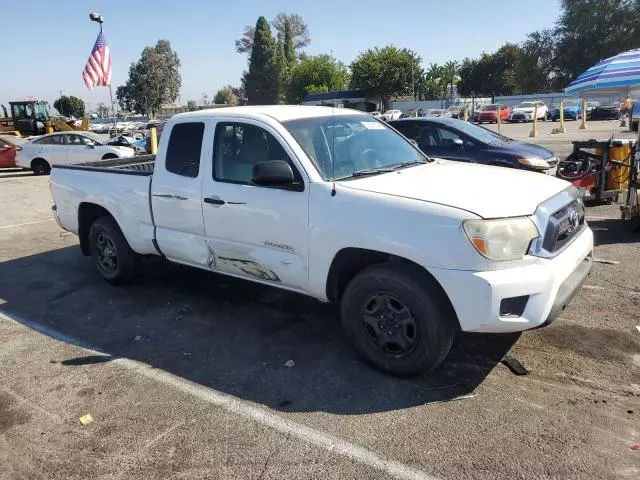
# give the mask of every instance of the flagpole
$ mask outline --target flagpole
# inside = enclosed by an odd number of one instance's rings
[[[109,88],[110,97],[112,114],[113,120],[113,133],[112,137],[118,136],[117,135],[117,126],[115,110],[113,98],[112,86],[110,81],[108,86]],[[100,32],[102,35],[103,31],[103,26],[102,22],[99,23],[100,27]]]
[[[113,122],[113,136],[117,135],[117,127],[115,111],[112,88],[111,83],[111,78],[108,85],[109,89]],[[101,14],[97,13],[98,12],[94,12],[89,14],[89,18],[93,21],[97,22],[100,27],[100,33],[102,36],[103,30],[103,25],[104,19]]]

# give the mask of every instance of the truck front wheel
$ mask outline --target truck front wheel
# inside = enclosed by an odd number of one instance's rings
[[[89,234],[89,242],[92,260],[101,276],[108,282],[115,285],[120,285],[128,283],[132,280],[135,272],[135,254],[130,248],[119,227],[113,218],[105,216],[95,220],[91,227]]]
[[[449,352],[457,330],[456,319],[445,306],[441,295],[420,272],[411,266],[396,262],[389,262],[368,267],[354,277],[345,289],[341,305],[343,327],[359,355],[366,361],[378,369],[397,376],[412,376],[432,370],[441,364]]]

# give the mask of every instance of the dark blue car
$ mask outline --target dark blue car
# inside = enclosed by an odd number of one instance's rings
[[[582,110],[580,102],[577,100],[564,100],[563,102],[564,120],[577,120],[581,118],[581,114]],[[560,109],[558,105],[557,107],[552,110],[551,117],[552,121],[557,121],[560,117]]]
[[[417,118],[392,121],[388,123],[409,139],[414,140],[420,149],[429,156],[452,160],[470,162],[530,170],[555,174],[558,158],[552,151],[537,145],[520,142],[501,135],[484,128],[462,120],[443,117],[435,118]]]

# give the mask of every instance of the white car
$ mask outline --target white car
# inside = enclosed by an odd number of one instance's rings
[[[382,115],[381,112],[377,111],[369,112],[369,114],[375,118],[382,119]]]
[[[109,140],[91,132],[81,131],[74,131],[70,132],[58,132],[33,138],[21,145],[23,149],[16,155],[16,165],[23,168],[30,169],[37,175],[43,175],[48,174],[54,165],[64,165],[129,156],[133,156],[135,152],[132,148],[109,145]]]
[[[510,122],[524,122],[533,121],[536,104],[538,109],[537,114],[538,120],[545,120],[548,112],[548,107],[543,102],[539,101],[534,102],[528,101],[520,103],[512,109],[509,119]]]
[[[400,118],[402,114],[402,110],[393,109],[392,110],[388,110],[383,113],[385,114],[382,114],[382,119],[386,121],[388,121],[395,120]]]
[[[429,158],[394,129],[363,112],[325,107],[281,105],[234,107],[177,114],[167,121],[156,155],[103,163],[54,167],[51,177],[54,217],[62,228],[79,235],[80,251],[91,257],[98,274],[111,283],[125,283],[135,277],[138,256],[159,255],[170,261],[295,292],[340,305],[345,333],[361,357],[381,370],[398,375],[417,374],[434,369],[444,360],[458,331],[494,333],[523,331],[548,324],[564,309],[588,275],[592,262],[593,235],[584,219],[584,209],[578,190],[566,181],[532,172]]]

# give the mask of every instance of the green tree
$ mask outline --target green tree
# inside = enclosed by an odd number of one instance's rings
[[[453,98],[454,94],[454,87],[457,82],[459,77],[458,77],[460,65],[457,61],[448,61],[443,65],[442,70],[442,75],[444,82],[445,86],[445,90],[450,98]]]
[[[381,100],[385,109],[389,106],[392,98],[412,93],[416,77],[421,71],[421,58],[414,52],[406,48],[400,49],[393,46],[387,46],[382,49],[378,48],[370,49],[359,55],[351,65],[351,86],[364,90],[369,97]]]
[[[280,80],[280,74],[277,63],[275,42],[272,36],[270,27],[265,17],[260,16],[256,24],[254,40],[249,63],[249,68],[244,77],[244,86],[249,104],[273,104],[277,103],[278,99]]]
[[[435,63],[431,63],[429,67],[423,76],[421,90],[422,96],[427,100],[433,100],[442,99],[446,93],[445,76],[442,67]]]
[[[480,96],[510,95],[521,92],[519,73],[523,51],[518,45],[507,43],[494,53],[490,54],[483,53],[478,60],[465,59],[459,70],[460,80],[458,84],[458,90],[461,95],[468,96],[473,94]]]
[[[307,94],[316,93],[325,93],[330,91],[341,90],[348,88],[350,77],[346,66],[329,55],[323,54],[317,56],[307,57],[295,65],[291,72],[289,80],[287,100],[291,103],[300,103]]]
[[[276,43],[276,67],[278,78],[277,82],[278,88],[277,103],[285,103],[290,73],[290,67],[287,61],[283,39],[281,34],[278,32]]]
[[[189,100],[187,103],[187,107],[188,111],[194,111],[198,110],[197,102],[194,100]]]
[[[58,112],[64,116],[69,117],[73,116],[76,117],[80,117],[84,116],[85,112],[85,105],[83,100],[74,96],[69,96],[63,95],[54,102],[53,106]]]
[[[561,14],[556,28],[557,42],[555,65],[560,84],[564,86],[597,62],[626,50],[640,46],[640,0],[561,0]]]
[[[159,40],[155,47],[145,47],[139,61],[130,65],[128,82],[116,90],[116,96],[121,107],[127,110],[133,110],[144,113],[153,118],[162,105],[175,101],[178,96],[181,84],[180,61],[177,53],[172,49],[169,40]]]
[[[549,28],[541,31],[537,31],[527,35],[527,39],[522,44],[522,54],[520,58],[520,62],[517,68],[517,75],[519,86],[519,90],[523,93],[549,92],[564,87],[557,84],[557,77],[555,68],[556,38],[555,32]]]
[[[238,99],[236,95],[232,86],[228,85],[218,90],[214,97],[214,104],[238,105]]]
[[[281,34],[286,41],[287,36],[286,34],[287,24],[290,31],[290,36],[294,51],[299,55],[302,49],[310,44],[310,39],[308,27],[304,22],[301,16],[297,14],[292,14],[278,13],[275,18],[271,23],[276,32]],[[255,26],[244,26],[243,36],[235,41],[236,50],[238,53],[251,54],[254,42],[255,30]]]
[[[284,54],[286,59],[287,67],[290,71],[295,65],[297,60],[292,29],[291,28],[291,21],[288,19],[286,19],[284,25],[284,33],[282,34],[284,42]]]

